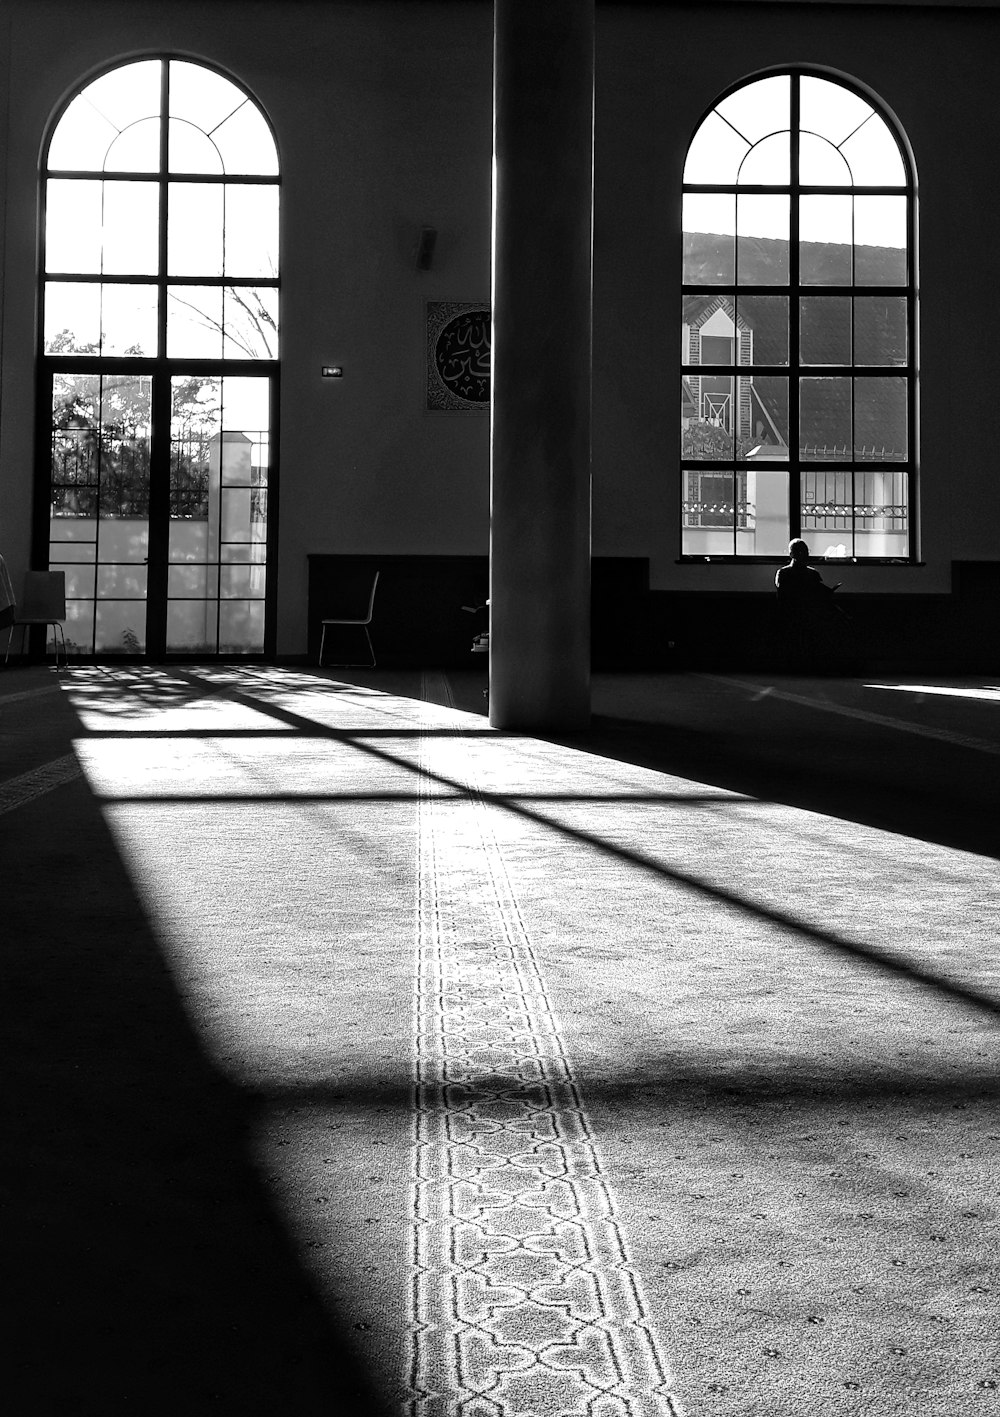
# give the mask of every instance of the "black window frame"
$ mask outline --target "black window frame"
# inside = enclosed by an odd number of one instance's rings
[[[745,554],[737,551],[737,534],[746,528],[745,505],[741,516],[738,488],[746,501],[746,474],[751,467],[788,471],[788,536],[809,538],[813,531],[803,510],[803,473],[849,478],[852,494],[844,519],[850,521],[851,545],[846,561],[862,564],[919,564],[919,510],[918,497],[919,433],[917,259],[917,196],[914,166],[902,128],[875,95],[839,73],[808,66],[782,66],[749,75],[717,95],[693,129],[684,158],[705,121],[727,97],[762,79],[787,76],[790,81],[790,167],[788,183],[758,184],[682,182],[682,197],[693,194],[788,196],[789,203],[788,284],[693,284],[682,281],[682,305],[689,296],[729,297],[732,302],[754,296],[788,296],[788,363],[777,365],[750,363],[711,366],[711,375],[731,378],[735,398],[738,378],[777,376],[788,381],[788,459],[754,463],[740,457],[735,434],[731,458],[685,458],[679,429],[679,563],[769,564],[785,559],[779,552]],[[849,285],[801,284],[799,197],[812,196],[903,196],[906,202],[906,283],[887,286],[855,283],[853,268]],[[799,179],[800,84],[802,77],[814,77],[841,86],[861,98],[886,125],[899,150],[905,176],[905,185],[803,184]],[[799,435],[799,388],[802,378],[831,376],[857,379],[894,377],[906,379],[906,458],[886,460],[850,458],[805,458]],[[877,296],[906,297],[906,363],[870,367],[852,363],[838,366],[805,364],[800,357],[800,302],[804,297],[828,297],[851,300]],[[856,492],[858,479],[871,472],[902,474],[906,486],[907,552],[906,556],[857,556],[854,535],[864,507]],[[689,479],[698,474],[729,475],[733,485],[733,552],[684,552]],[[705,366],[681,359],[681,403],[686,379],[705,374]]]

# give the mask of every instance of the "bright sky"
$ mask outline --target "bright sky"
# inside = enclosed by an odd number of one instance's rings
[[[776,75],[748,84],[717,105],[700,126],[690,145],[684,176],[687,183],[786,185],[790,179],[790,82],[787,75]],[[800,85],[800,181],[807,186],[906,186],[906,174],[899,149],[886,122],[862,98],[838,84],[812,76],[803,76]],[[800,211],[801,240],[850,243],[852,237],[859,244],[906,248],[906,196],[844,195],[802,197]],[[788,239],[789,198],[736,195],[690,194],[685,199],[684,230],[728,234],[744,235]]]
[[[168,272],[171,276],[269,278],[277,276],[279,190],[276,185],[239,182],[241,175],[277,176],[277,155],[271,131],[254,103],[229,80],[196,64],[170,62],[169,170],[237,179],[213,184],[172,181],[169,189]],[[159,185],[155,181],[52,177],[47,184],[46,270],[60,274],[156,276],[159,257]],[[162,60],[124,65],[99,78],[73,100],[57,126],[49,150],[50,171],[158,174]],[[96,287],[61,283],[47,287],[46,340],[70,328],[82,343],[95,344],[103,332],[104,353],[121,353],[136,346],[155,355],[155,290],[141,285]],[[222,320],[222,291],[206,288],[178,291],[171,303],[170,353],[188,357],[219,356],[224,350],[212,323]],[[235,320],[256,351],[258,347],[246,316],[229,300],[225,318]],[[261,290],[259,298],[277,314],[273,291]],[[224,353],[236,357],[245,351],[227,347]]]

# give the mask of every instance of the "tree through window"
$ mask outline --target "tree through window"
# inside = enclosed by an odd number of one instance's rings
[[[825,75],[797,71],[771,74],[743,84],[722,98],[699,126],[690,144],[684,173],[681,434],[683,556],[775,556],[784,554],[790,536],[803,535],[818,555],[902,559],[914,555],[914,376],[913,183],[903,147],[886,117],[856,90]]]
[[[255,102],[232,80],[205,66],[179,59],[149,58],[121,65],[87,84],[69,103],[51,134],[44,177],[43,398],[50,408],[49,507],[44,533],[50,565],[67,571],[68,635],[80,651],[106,653],[257,653],[264,651],[268,547],[268,496],[274,481],[270,434],[278,353],[278,159],[271,129]]]

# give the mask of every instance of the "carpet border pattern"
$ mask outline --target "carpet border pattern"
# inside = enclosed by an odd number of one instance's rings
[[[413,1191],[414,1281],[409,1417],[681,1417],[615,1213],[615,1206],[563,1047],[539,966],[511,888],[487,804],[478,792],[466,751],[423,739],[419,863],[415,1179]],[[464,794],[436,795],[436,776],[453,781],[461,757]]]

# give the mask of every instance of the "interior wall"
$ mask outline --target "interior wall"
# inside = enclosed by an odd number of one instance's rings
[[[248,0],[8,0],[1,12],[0,174],[5,175],[0,450],[0,546],[16,574],[27,565],[31,521],[38,166],[51,114],[83,77],[115,60],[163,50],[222,66],[252,90],[277,129],[283,172],[283,341],[278,651],[304,651],[309,553],[478,555],[488,548],[488,414],[443,414],[426,409],[426,301],[488,301],[490,276],[492,6],[486,0],[360,3]],[[915,154],[919,193],[921,329],[921,567],[843,567],[845,588],[879,592],[947,592],[953,560],[996,560],[1000,491],[988,429],[1000,351],[998,294],[992,271],[998,201],[982,157],[997,147],[1000,16],[987,7],[689,3],[598,6],[595,239],[594,552],[602,556],[649,556],[653,588],[679,591],[760,590],[774,574],[770,567],[678,564],[680,181],[689,134],[721,90],[762,68],[797,63],[824,65],[871,87],[897,116]],[[416,270],[416,243],[425,224],[439,231],[432,270]],[[342,380],[322,380],[321,365],[342,364]]]
[[[978,412],[975,388],[992,389],[999,372],[1000,343],[993,334],[1000,296],[993,276],[999,197],[982,161],[1000,139],[1000,17],[994,7],[694,3],[610,8],[603,13],[599,34],[595,257],[595,542],[605,554],[649,554],[652,585],[663,590],[754,590],[770,586],[773,567],[679,564],[679,349],[680,192],[687,142],[706,111],[724,89],[764,68],[809,63],[852,78],[876,93],[899,121],[914,154],[918,190],[920,335],[920,566],[837,566],[846,589],[876,592],[936,593],[949,590],[953,560],[996,560],[1000,554],[1000,479],[995,474],[989,411]]]

